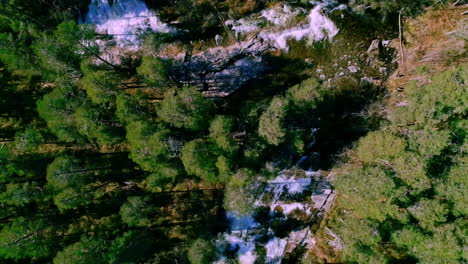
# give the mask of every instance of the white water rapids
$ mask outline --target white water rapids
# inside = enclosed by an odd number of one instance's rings
[[[155,12],[150,11],[143,0],[114,0],[111,6],[109,0],[92,0],[89,6],[89,10],[84,21],[87,24],[95,24],[97,33],[108,34],[113,36],[118,45],[125,46],[129,46],[138,45],[139,43],[137,36],[138,33],[150,31],[157,32],[173,32],[176,30],[159,20]]]
[[[258,34],[258,37],[272,46],[277,49],[288,51],[288,40],[294,40],[298,41],[305,40],[309,42],[318,41],[326,39],[331,39],[339,32],[333,21],[326,16],[326,4],[318,4],[307,13],[306,9],[294,7],[285,4],[271,8],[263,11],[248,18],[243,18],[235,21],[231,20],[226,21],[226,25],[231,27],[238,38],[242,35],[253,33]],[[303,22],[298,21],[301,14],[303,15],[307,14],[307,20]],[[261,26],[266,22],[266,26]]]
[[[310,220],[314,219],[314,213],[320,213],[332,193],[331,187],[327,179],[322,177],[319,172],[307,171],[295,168],[295,169],[282,171],[275,179],[267,181],[262,187],[258,186],[258,193],[254,203],[254,208],[268,208],[270,219],[285,221],[289,218],[305,217]],[[309,227],[299,227],[280,237],[273,231],[269,225],[262,225],[256,222],[253,215],[239,216],[232,212],[228,212],[227,217],[229,224],[229,231],[221,235],[217,241],[218,249],[222,250],[226,248],[235,253],[235,258],[242,264],[254,264],[258,258],[264,258],[264,261],[269,264],[279,264],[287,253],[302,245],[308,246],[309,242],[313,240]],[[219,264],[232,263],[220,252],[221,257],[215,262]],[[266,255],[260,257],[258,253],[262,247]],[[267,242],[261,242],[262,237],[268,237]],[[305,200],[297,200],[298,196],[302,196]]]

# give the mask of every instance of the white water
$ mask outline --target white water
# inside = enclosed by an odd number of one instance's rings
[[[270,240],[269,240],[265,246],[267,255],[267,263],[272,263],[270,264],[277,263],[281,263],[281,260],[287,243],[287,239],[280,239],[276,237]]]
[[[287,5],[283,5],[281,8],[281,6],[277,6],[273,8],[264,10],[260,13],[262,14],[259,16],[264,18],[269,22],[277,26],[286,26],[294,20],[300,13],[305,11],[304,9],[300,8],[291,8],[291,7]]]
[[[281,171],[276,178],[270,180],[265,183],[264,187],[258,190],[258,194],[253,207],[266,207],[270,209],[270,217],[279,217],[279,220],[283,221],[290,217],[297,217],[292,213],[296,211],[303,213],[309,217],[312,217],[312,209],[321,207],[331,191],[328,181],[321,180],[319,172],[296,169]],[[254,263],[258,257],[254,250],[259,247],[264,247],[266,251],[265,262],[271,264],[280,263],[285,254],[287,254],[286,249],[290,250],[301,243],[308,243],[313,241],[309,236],[308,227],[301,230],[292,231],[285,237],[280,238],[275,236],[274,232],[267,226],[262,226],[253,219],[252,215],[243,216],[239,216],[232,212],[228,212],[227,217],[229,224],[229,232],[222,234],[217,243],[219,248],[223,248],[222,244],[226,243],[231,250],[236,250],[236,257],[239,262],[243,264]],[[307,190],[312,191],[310,198],[311,202],[301,202],[293,199],[296,195],[300,195]],[[259,237],[259,233],[266,232],[270,238],[264,245],[255,240]],[[221,257],[216,263],[229,263],[225,257]],[[283,212],[279,216],[275,216],[277,210]]]
[[[299,41],[304,40],[308,40],[309,42],[322,40],[327,38],[332,39],[338,32],[338,30],[334,24],[329,18],[322,14],[322,7],[319,5],[312,9],[308,16],[308,23],[304,25],[299,26],[277,32],[261,32],[259,36],[265,40],[271,41],[274,46],[279,49],[287,51],[289,48],[287,44],[287,40],[294,40]]]
[[[305,9],[291,7],[286,4],[282,6],[278,6],[264,10],[261,13],[249,18],[243,18],[236,21],[226,21],[226,25],[230,26],[237,36],[250,33],[257,33],[260,38],[275,48],[286,51],[289,49],[288,44],[288,40],[294,40],[298,41],[305,40],[309,42],[318,41],[326,39],[331,39],[339,32],[332,20],[325,15],[325,4],[317,4],[307,15],[307,21],[294,26],[294,24],[298,24],[299,15],[307,13]],[[269,25],[262,27],[260,26],[265,20]]]
[[[118,45],[123,46],[133,46],[139,44],[137,34],[147,31],[160,32],[174,32],[175,29],[160,21],[156,14],[148,8],[143,0],[114,0],[111,6],[108,0],[92,0],[89,6],[89,10],[85,19],[85,23],[90,24],[95,24],[97,33],[108,34],[113,36]]]

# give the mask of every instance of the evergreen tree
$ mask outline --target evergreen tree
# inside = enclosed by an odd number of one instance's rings
[[[211,183],[215,183],[220,181],[218,173],[218,169],[216,165],[217,155],[218,150],[214,144],[206,141],[202,139],[196,139],[185,144],[182,150],[181,159],[186,170],[188,174],[196,176],[207,182]]]
[[[260,136],[264,137],[268,143],[277,146],[282,143],[286,134],[286,130],[284,126],[284,123],[287,112],[288,102],[285,98],[281,97],[274,97],[270,104],[264,113],[260,117],[258,132]]]
[[[127,202],[122,205],[120,209],[120,213],[123,222],[130,226],[149,226],[152,221],[150,216],[154,212],[154,208],[151,206],[150,199],[147,197],[135,196],[127,198]]]
[[[166,88],[171,86],[171,82],[168,75],[168,66],[166,62],[159,58],[147,56],[143,56],[141,65],[137,69],[137,73],[142,76],[143,76],[144,80],[148,85],[156,87]]]
[[[54,235],[55,231],[53,225],[45,219],[28,219],[23,217],[19,217],[13,222],[4,226],[0,232],[0,256],[5,259],[16,260],[28,260],[26,259],[37,260],[48,257],[54,249],[58,242]]]
[[[212,102],[203,97],[201,93],[190,87],[185,87],[181,89],[172,89],[166,92],[164,96],[165,97],[161,104],[158,114],[162,120],[171,125],[178,128],[183,128],[194,131],[200,131],[206,129],[208,126],[211,115],[214,109],[214,106]]]
[[[108,248],[108,241],[95,236],[93,237],[83,236],[79,241],[68,246],[63,249],[62,251],[58,252],[53,261],[54,264],[65,264],[69,263],[84,264],[98,264],[107,263],[107,259],[106,252]]]
[[[145,170],[147,171],[154,172],[158,171],[160,167],[164,165],[172,156],[172,151],[169,144],[170,136],[170,130],[164,128],[155,124],[144,122],[132,122],[127,127],[127,135],[126,137],[129,144],[131,158]]]

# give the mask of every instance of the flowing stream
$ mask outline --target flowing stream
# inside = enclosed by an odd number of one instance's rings
[[[327,177],[323,177],[320,172],[304,170],[297,168],[293,168],[289,170],[282,170],[277,177],[262,184],[256,182],[252,189],[256,190],[255,208],[265,208],[268,212],[268,221],[257,222],[254,215],[239,216],[232,212],[227,212],[227,218],[229,222],[229,231],[221,235],[217,241],[217,246],[222,257],[216,262],[217,264],[230,263],[223,254],[227,251],[243,264],[252,264],[261,257],[268,264],[279,264],[285,256],[299,246],[308,246],[313,243],[313,235],[310,231],[310,225],[333,199],[333,191]],[[295,226],[286,226],[289,220],[300,222]],[[285,224],[278,229],[274,230],[273,224],[281,223]],[[257,252],[263,252],[262,256]]]

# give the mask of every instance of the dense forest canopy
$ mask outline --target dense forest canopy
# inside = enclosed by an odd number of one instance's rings
[[[291,50],[264,55],[270,66],[262,76],[248,81],[231,94],[214,98],[206,95],[207,89],[191,84],[181,75],[176,58],[157,56],[162,47],[184,47],[186,59],[194,47],[202,47],[218,36],[234,38],[225,26],[225,20],[242,18],[265,8],[286,2],[299,8],[309,8],[308,1],[228,0],[224,1],[182,0],[146,1],[147,6],[156,11],[161,20],[177,28],[177,34],[143,32],[138,37],[142,41],[139,53],[116,62],[103,55],[99,43],[113,37],[96,32],[96,26],[80,23],[91,1],[67,0],[41,1],[5,0],[0,5],[0,263],[209,263],[220,258],[215,241],[227,228],[226,211],[244,215],[254,212],[258,222],[271,224],[277,236],[293,225],[313,225],[296,221],[281,223],[268,220],[268,214],[254,208],[254,183],[267,181],[282,169],[293,166],[305,155],[316,154],[320,169],[334,171],[333,184],[339,194],[326,226],[341,238],[344,246],[337,260],[348,263],[466,263],[467,165],[466,151],[467,111],[467,66],[463,62],[447,66],[423,85],[416,83],[406,84],[404,106],[385,103],[395,97],[387,92],[384,83],[348,79],[332,82],[320,78],[321,73],[333,70],[345,52],[352,52],[349,42],[358,42],[356,50],[366,50],[373,38],[394,38],[398,36],[398,17],[424,14],[426,6],[453,6],[443,1],[421,0],[371,0],[339,1],[351,8],[331,15],[341,28],[333,43],[326,40],[311,44],[291,41]],[[395,69],[395,48],[387,48],[387,54],[375,56],[376,68]],[[386,107],[385,114],[372,112],[376,105]],[[390,74],[372,70],[384,81]],[[330,66],[318,73],[316,65]],[[234,262],[233,249],[225,254]],[[299,258],[290,257],[290,263],[299,263]],[[304,62],[305,56],[314,63]]]

